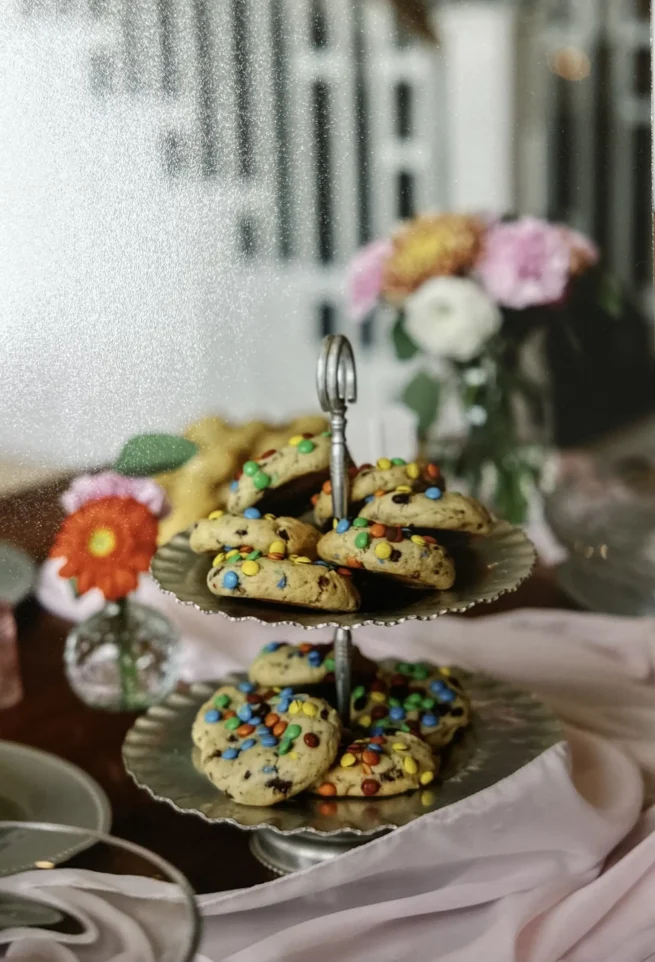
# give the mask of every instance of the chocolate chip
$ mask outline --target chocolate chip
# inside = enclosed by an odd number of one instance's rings
[[[389,558],[389,561],[396,562],[400,560],[402,556],[400,550],[396,549],[392,549],[392,552]]]
[[[321,719],[325,720],[329,717],[329,713],[327,709],[323,708],[325,709],[322,709],[320,715]]]
[[[243,778],[246,780],[250,778],[251,777],[251,773],[248,769],[244,774]]]
[[[284,529],[279,529],[278,533],[279,537],[283,540],[288,542],[289,540],[289,536],[288,532]]]
[[[406,493],[400,493],[392,496],[392,502],[398,504],[405,504],[409,503],[410,499],[410,495]]]
[[[380,775],[381,780],[391,782],[397,779],[402,776],[402,773],[396,769],[392,769],[392,770],[385,772]]]
[[[353,706],[356,711],[362,710],[365,706],[367,702],[367,698],[365,694],[356,699]]]
[[[329,586],[330,582],[328,576],[321,575],[318,580],[318,584],[319,588],[323,589]]]
[[[371,718],[374,720],[378,720],[387,716],[388,714],[388,708],[384,705],[375,705],[371,711]]]
[[[222,756],[222,752],[219,750],[214,751],[210,757],[211,758],[219,758]]]
[[[284,780],[278,777],[274,777],[265,783],[265,787],[270,788],[281,794],[287,794],[290,790],[292,786],[292,780]]]
[[[239,536],[246,536],[247,534],[247,529],[240,529],[242,530],[239,530],[235,533]]]
[[[463,716],[465,710],[461,707],[456,707],[451,710],[450,714],[454,717],[459,717]]]
[[[237,742],[238,741],[238,737],[236,735],[232,734],[227,738],[228,742],[233,743]]]

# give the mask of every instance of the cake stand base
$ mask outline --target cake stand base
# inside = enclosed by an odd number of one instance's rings
[[[328,861],[387,833],[387,831],[361,837],[351,833],[338,833],[328,836],[318,836],[312,833],[300,833],[289,835],[283,835],[278,832],[267,829],[261,829],[251,833],[250,848],[256,859],[267,868],[278,875],[289,874]]]

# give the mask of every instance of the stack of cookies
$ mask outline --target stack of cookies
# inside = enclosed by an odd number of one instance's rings
[[[378,666],[356,653],[354,668],[355,684],[351,699],[351,731],[344,731],[338,714],[321,686],[333,680],[334,654],[330,645],[269,642],[250,666],[248,682],[221,686],[200,709],[193,724],[192,739],[198,751],[200,766],[213,785],[243,805],[270,806],[306,791],[319,796],[348,797],[392,796],[430,785],[439,770],[441,753],[470,721],[470,702],[461,684],[450,668],[399,662]]]
[[[328,427],[327,421],[320,415],[306,415],[281,426],[253,420],[242,424],[233,424],[218,416],[206,417],[189,426],[183,435],[197,445],[198,453],[181,468],[156,477],[166,491],[173,510],[160,522],[159,541],[162,545],[179,532],[187,529],[192,522],[218,508],[225,508],[230,489],[230,483],[238,467],[247,459],[260,456],[287,443],[289,437],[306,432],[317,435]]]
[[[406,463],[403,459],[380,458],[376,465],[350,466],[349,518],[332,518],[332,501],[329,475],[331,434],[326,430],[313,434],[306,432],[291,437],[286,445],[245,461],[230,485],[224,507],[217,507],[193,526],[189,541],[194,552],[211,552],[214,560],[207,579],[208,588],[217,595],[344,612],[356,611],[361,605],[361,591],[371,592],[390,582],[413,589],[446,590],[453,586],[457,574],[455,561],[445,541],[454,531],[468,538],[488,534],[493,520],[482,504],[461,494],[447,491],[439,468],[433,464]]]

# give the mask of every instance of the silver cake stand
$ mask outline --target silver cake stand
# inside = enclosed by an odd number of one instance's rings
[[[226,821],[253,832],[251,848],[260,861],[281,874],[331,857],[432,810],[409,796],[376,800],[337,800],[328,804],[302,797],[268,809],[251,809],[225,800],[192,765],[191,724],[196,711],[210,692],[206,686],[195,686],[189,696],[176,694],[138,720],[125,740],[124,763],[136,782],[157,798],[214,822]],[[207,614],[217,613],[234,622],[251,621],[266,625],[286,625],[308,629],[333,627],[336,695],[337,704],[344,726],[349,724],[353,630],[364,625],[391,626],[410,620],[432,620],[444,614],[462,612],[513,591],[532,573],[536,551],[523,532],[500,520],[486,537],[471,538],[469,571],[450,591],[405,593],[400,606],[392,595],[382,594],[371,607],[348,613],[307,610],[215,596],[208,590],[206,578],[212,561],[190,550],[188,532],[179,534],[157,550],[151,565],[151,574],[163,591]],[[529,696],[480,679],[486,693],[476,696],[476,676],[469,679],[477,721],[464,741],[470,750],[456,757],[460,772],[485,771],[485,779],[447,780],[437,795],[437,807],[478,791],[526,763],[561,737],[559,726],[547,709]],[[334,518],[348,517],[349,487],[346,429],[346,406],[356,401],[356,369],[351,345],[345,337],[335,334],[324,339],[317,367],[317,390],[322,409],[330,415],[332,437],[330,463]],[[506,712],[514,736],[502,732],[498,720]],[[192,787],[179,771],[180,763],[187,776],[189,764],[197,777]],[[328,823],[314,818],[320,804],[324,813],[330,808]],[[464,784],[464,796],[450,787]],[[482,710],[489,704],[496,705],[492,712]]]

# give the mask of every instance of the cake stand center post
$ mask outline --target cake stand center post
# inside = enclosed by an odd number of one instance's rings
[[[342,335],[330,335],[323,340],[317,366],[317,391],[322,410],[330,415],[331,432],[330,468],[332,491],[332,514],[335,519],[348,519],[349,489],[348,463],[349,459],[345,433],[347,404],[355,402],[357,397],[356,367],[352,347],[348,339]],[[350,629],[336,628],[334,638],[335,677],[338,709],[345,726],[349,724],[350,704],[352,643]]]

